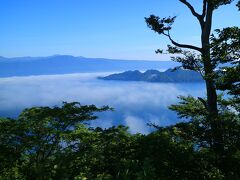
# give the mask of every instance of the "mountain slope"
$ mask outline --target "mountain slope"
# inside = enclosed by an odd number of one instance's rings
[[[0,77],[22,76],[35,75],[40,75],[63,74],[71,73],[92,72],[105,72],[122,71],[138,69],[140,70],[155,69],[166,69],[174,67],[180,64],[170,61],[148,61],[126,60],[118,60],[98,58],[90,58],[78,57],[62,55],[54,55],[56,56],[40,57],[28,57],[12,58],[8,58],[0,57]]]
[[[178,69],[173,71],[173,69],[169,69],[164,72],[160,72],[156,70],[148,70],[143,73],[140,73],[142,72],[136,70],[134,71],[128,71],[121,73],[117,74],[113,74],[105,77],[99,77],[99,79],[108,80],[112,80],[131,81],[137,81],[156,82],[168,82],[172,83],[185,82],[203,82],[203,79],[200,74],[194,71],[188,70]]]

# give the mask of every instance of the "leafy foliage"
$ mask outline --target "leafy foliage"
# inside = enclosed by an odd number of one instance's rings
[[[147,24],[151,29],[159,34],[164,34],[168,32],[170,29],[171,31],[171,27],[174,22],[176,17],[161,18],[157,16],[153,15],[149,15],[151,16],[149,18],[145,18]]]
[[[224,142],[224,150],[221,154],[214,150],[213,142],[216,140],[211,129],[211,122],[206,120],[207,112],[204,105],[201,101],[190,96],[186,97],[180,96],[181,101],[179,105],[173,105],[169,108],[178,112],[179,116],[183,118],[190,118],[190,122],[184,122],[168,127],[160,127],[155,131],[147,135],[135,134],[130,134],[127,127],[121,126],[106,129],[98,128],[88,128],[85,122],[97,118],[94,114],[94,112],[109,110],[109,107],[98,108],[94,106],[83,106],[78,103],[64,103],[62,107],[39,107],[27,109],[23,111],[17,120],[9,119],[0,119],[0,144],[1,148],[0,157],[1,161],[0,172],[0,179],[239,179],[240,155],[240,121],[239,116],[229,110],[224,100],[219,97],[219,105],[221,108],[221,114],[219,121],[221,124],[221,132]]]

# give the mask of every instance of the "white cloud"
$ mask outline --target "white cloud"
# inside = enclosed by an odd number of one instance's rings
[[[130,115],[126,117],[125,120],[126,125],[130,127],[129,128],[130,132],[134,134],[140,132],[143,134],[147,134],[151,131],[149,131],[149,127],[147,126],[146,121],[138,117],[132,116]]]
[[[192,94],[198,96],[203,96],[203,84],[188,85],[180,84],[155,83],[135,82],[126,82],[110,81],[96,80],[96,76],[100,74],[86,73],[82,74],[52,75],[22,77],[0,78],[0,116],[9,116],[18,113],[26,107],[39,106],[48,106],[59,105],[63,101],[71,102],[72,101],[77,101],[83,104],[94,104],[98,106],[108,105],[116,109],[114,112],[105,112],[100,114],[100,120],[94,122],[95,124],[109,127],[110,126],[125,122],[129,125],[132,132],[149,132],[145,128],[147,122],[152,121],[157,122],[161,125],[167,125],[176,122],[176,115],[166,108],[170,105],[177,102],[177,96],[180,95]]]

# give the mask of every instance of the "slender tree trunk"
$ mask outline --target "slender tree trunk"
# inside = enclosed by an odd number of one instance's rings
[[[221,153],[224,151],[223,140],[221,132],[221,123],[218,119],[217,95],[215,84],[214,75],[214,67],[211,61],[210,50],[210,36],[212,25],[212,19],[213,11],[214,9],[210,6],[208,5],[206,17],[204,24],[202,26],[202,38],[201,36],[202,44],[202,54],[204,67],[206,78],[205,78],[207,94],[207,101],[208,119],[206,119],[210,122],[212,134],[212,147],[214,148],[215,152]]]
[[[210,36],[212,25],[212,20],[213,8],[209,6],[208,6],[206,18],[205,22],[202,27],[202,38],[201,36],[202,42],[202,55],[203,59],[204,67],[206,78],[206,82],[207,98],[208,112],[210,116],[217,116],[218,112],[217,103],[217,96],[213,74],[214,74],[214,68],[211,61],[210,52]]]

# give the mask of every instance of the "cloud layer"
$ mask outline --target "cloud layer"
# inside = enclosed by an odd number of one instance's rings
[[[35,106],[48,106],[59,105],[63,101],[71,102],[72,101],[77,101],[83,104],[94,104],[98,106],[108,105],[114,108],[115,112],[106,112],[99,114],[99,120],[91,123],[94,126],[109,127],[113,125],[123,124],[129,126],[132,133],[140,132],[145,133],[149,132],[150,128],[146,126],[146,123],[151,122],[162,125],[168,125],[177,122],[176,114],[167,109],[169,105],[177,102],[177,96],[190,94],[196,96],[204,96],[204,84],[178,84],[156,83],[134,82],[105,81],[95,79],[101,74],[91,73],[82,73],[80,74],[57,75],[2,78],[0,80],[0,116],[16,116],[25,108]]]

